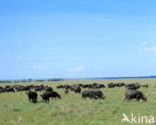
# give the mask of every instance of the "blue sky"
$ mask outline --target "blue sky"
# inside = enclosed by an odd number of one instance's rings
[[[152,0],[151,1],[143,0],[127,0],[129,1],[121,0],[111,0],[107,1],[99,0],[41,0],[7,0],[3,1],[0,1],[0,79],[11,79],[34,78],[71,78],[100,77],[133,76],[156,75],[156,36],[155,38],[156,30],[156,18],[155,14],[156,10],[156,1]]]

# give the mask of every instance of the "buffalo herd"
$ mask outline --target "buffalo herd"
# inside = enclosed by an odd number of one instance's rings
[[[61,99],[61,95],[58,92],[54,91],[52,87],[41,85],[29,85],[25,86],[21,85],[16,85],[10,86],[12,85],[7,85],[4,87],[0,86],[0,93],[9,92],[16,92],[25,91],[25,93],[28,97],[28,100],[33,103],[37,103],[38,93],[36,92],[43,91],[41,95],[40,96],[43,101],[44,102],[49,103],[50,99],[50,98],[55,99]],[[59,85],[55,88],[60,89],[64,89],[64,93],[67,94],[71,91],[75,93],[80,94],[81,92],[82,99],[90,98],[91,99],[105,99],[105,97],[103,93],[100,89],[102,88],[106,88],[107,87],[103,84],[94,83],[90,84],[86,84],[78,83],[80,84],[66,85]],[[125,100],[128,101],[133,100],[131,99],[136,99],[136,101],[140,101],[141,100],[146,101],[147,99],[147,98],[142,92],[138,90],[140,87],[144,87],[148,88],[148,84],[142,85],[138,83],[124,84],[126,83],[110,83],[106,85],[109,87],[107,88],[123,87],[124,85],[125,89]]]

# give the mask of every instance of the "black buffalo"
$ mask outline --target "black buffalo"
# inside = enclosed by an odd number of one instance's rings
[[[126,85],[126,88],[129,89],[135,89],[135,90],[140,88],[141,86],[141,85],[137,83],[134,83]]]
[[[82,92],[82,98],[83,98],[86,99],[84,98],[98,99],[104,99],[105,98],[101,90],[86,90]]]
[[[65,89],[64,93],[67,94],[69,93],[69,90],[67,89]]]
[[[49,99],[52,95],[52,92],[48,91],[46,92],[45,92],[40,95],[43,101],[44,101],[48,103],[49,103]]]
[[[34,103],[38,102],[37,101],[38,94],[35,92],[31,91],[27,91],[26,93],[28,96],[29,101]]]
[[[49,86],[45,87],[46,92],[53,92],[53,88],[51,87],[47,87]]]
[[[56,100],[56,98],[61,99],[60,93],[59,95],[57,92],[53,91],[47,91],[45,92],[40,95],[43,101],[50,103],[49,102],[50,97],[51,98],[55,98]]]
[[[141,99],[145,101],[147,100],[147,97],[140,91],[133,89],[127,89],[126,87],[125,94],[125,100],[130,101],[128,100],[135,99],[138,101],[142,100]]]
[[[141,87],[149,88],[147,87],[149,87],[148,84],[144,84],[146,85],[141,85]]]

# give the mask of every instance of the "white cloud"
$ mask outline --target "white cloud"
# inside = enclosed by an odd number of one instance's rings
[[[146,41],[145,41],[141,44],[145,46],[149,43]]]
[[[139,51],[150,52],[154,52],[155,54],[156,50],[156,46],[150,46],[152,47],[149,46],[147,41],[144,41],[144,43],[143,41],[141,45],[143,46],[140,46]]]
[[[148,48],[144,48],[144,50],[152,52],[156,52],[156,46]]]
[[[139,50],[147,52],[156,52],[156,46],[152,46],[154,47],[144,48],[139,48]]]
[[[75,75],[80,73],[85,69],[84,65],[80,65],[80,66],[74,68],[70,68],[69,71],[70,76],[71,75]]]

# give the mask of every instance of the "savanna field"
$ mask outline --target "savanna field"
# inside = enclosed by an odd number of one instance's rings
[[[43,92],[38,92],[38,102],[34,104],[28,101],[28,98],[25,92],[5,93],[0,93],[0,125],[120,125],[122,124],[127,125],[131,124],[126,122],[121,122],[122,118],[123,118],[122,114],[124,113],[130,117],[131,113],[149,116],[156,116],[156,79],[122,79],[118,80],[83,80],[68,81],[50,82],[42,82],[20,83],[15,84],[28,85],[32,84],[37,85],[41,85],[41,84],[50,86],[61,95],[62,99],[50,99],[50,103],[44,103],[39,95]],[[96,83],[101,84],[105,84],[106,88],[100,89],[106,97],[104,100],[100,99],[96,100],[87,98],[86,100],[81,98],[81,94],[77,94],[71,91],[67,95],[64,93],[64,89],[57,89],[56,86],[63,84],[76,84],[80,83],[87,84]],[[127,84],[130,83],[138,82],[141,84],[148,84],[150,88],[140,88],[139,90],[141,91],[148,97],[147,102],[141,101],[140,102],[133,100],[128,102],[124,101],[125,93],[125,87],[107,88],[107,84],[112,82],[114,83],[123,82]],[[0,86],[10,85],[14,85],[14,83],[10,84],[3,84],[3,82]],[[86,90],[85,88],[81,91]]]

